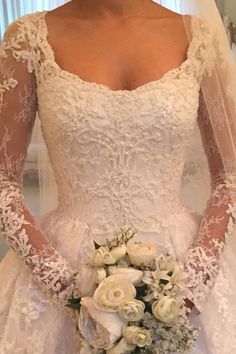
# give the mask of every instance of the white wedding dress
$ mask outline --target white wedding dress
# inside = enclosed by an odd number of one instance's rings
[[[194,309],[190,316],[191,321],[202,328],[195,348],[190,354],[236,354],[236,259],[230,239],[226,244],[216,272],[214,262],[219,245],[214,238],[218,235],[217,228],[226,231],[226,218],[227,194],[219,181],[221,165],[217,165],[217,153],[213,154],[213,142],[200,93],[200,79],[207,67],[208,29],[197,17],[192,17],[192,38],[188,51],[187,59],[178,67],[167,72],[161,79],[150,82],[132,90],[113,90],[102,84],[85,81],[77,75],[64,70],[56,63],[53,50],[47,40],[46,12],[39,12],[21,17],[8,30],[0,51],[0,215],[3,234],[11,247],[0,264],[0,354],[79,354],[79,345],[75,333],[75,323],[71,310],[63,306],[71,292],[72,276],[73,272],[84,258],[93,240],[103,241],[121,227],[132,226],[137,230],[137,240],[154,242],[175,252],[178,258],[183,260],[192,278],[190,297],[200,312]],[[24,161],[37,110],[58,187],[59,205],[37,219],[33,217],[24,202],[21,190],[21,178]],[[187,151],[197,116],[207,156],[214,164],[212,175],[213,187],[206,212],[202,215],[184,206],[180,198],[180,185]],[[212,286],[204,285],[204,277],[207,273],[212,280]],[[219,216],[210,213],[217,208]],[[209,242],[210,232],[215,242]]]

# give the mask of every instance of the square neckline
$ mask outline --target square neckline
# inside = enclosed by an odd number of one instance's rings
[[[196,20],[197,16],[191,15],[190,17],[191,41],[190,39],[186,55],[186,59],[178,66],[174,68],[169,70],[165,73],[158,79],[151,80],[131,90],[127,89],[119,89],[115,90],[111,89],[108,85],[82,79],[80,75],[69,71],[69,70],[64,69],[57,63],[56,58],[55,52],[51,44],[49,43],[48,38],[49,34],[47,21],[46,20],[46,16],[49,11],[45,10],[38,13],[41,14],[41,22],[43,26],[44,32],[44,41],[48,51],[50,55],[50,60],[53,64],[60,76],[67,78],[70,78],[77,81],[84,86],[86,86],[102,92],[108,93],[111,95],[120,95],[118,94],[130,95],[145,91],[147,89],[152,88],[161,84],[167,80],[176,77],[179,73],[184,72],[185,67],[189,67],[191,64],[191,55],[195,39],[194,25]]]

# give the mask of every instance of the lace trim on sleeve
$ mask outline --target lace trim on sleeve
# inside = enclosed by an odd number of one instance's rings
[[[0,47],[0,227],[5,239],[31,270],[35,281],[55,300],[67,304],[67,298],[71,296],[74,285],[74,272],[67,261],[55,250],[36,223],[25,203],[22,191],[22,181],[23,169],[28,146],[30,142],[37,109],[36,81],[34,73],[35,55],[30,49],[26,22],[32,18],[26,15],[16,21],[8,27]]]

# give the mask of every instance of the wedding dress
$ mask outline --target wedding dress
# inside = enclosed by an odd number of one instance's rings
[[[203,23],[195,16],[191,17],[192,37],[186,59],[180,66],[167,72],[158,80],[152,81],[132,90],[112,90],[105,85],[83,80],[77,75],[64,70],[56,63],[54,52],[47,39],[46,12],[39,12],[19,18],[8,30],[0,51],[0,123],[0,216],[3,234],[11,247],[0,264],[0,354],[79,354],[79,344],[76,338],[74,318],[70,309],[65,307],[66,300],[71,293],[73,272],[85,257],[93,241],[102,242],[121,227],[132,226],[137,230],[137,240],[155,243],[175,252],[176,256],[183,260],[192,277],[192,300],[196,306],[189,319],[201,328],[196,348],[191,354],[236,354],[236,262],[231,238],[225,245],[221,259],[215,265],[226,228],[230,231],[232,226],[226,210],[229,202],[226,188],[222,180],[222,169],[204,109],[200,86],[201,78],[207,64],[208,32],[207,23]],[[35,219],[25,204],[21,190],[22,171],[27,148],[37,110],[57,184],[59,200],[58,207]],[[212,189],[204,215],[184,206],[180,197],[180,187],[186,154],[197,118],[206,154],[210,162]],[[207,274],[212,280],[211,288],[203,282]]]

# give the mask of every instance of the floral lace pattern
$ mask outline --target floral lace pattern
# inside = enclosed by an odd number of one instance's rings
[[[178,256],[183,257],[186,269],[191,277],[188,297],[200,312],[220,274],[221,258],[224,248],[232,234],[234,222],[234,207],[231,197],[232,183],[225,176],[223,167],[201,94],[201,81],[204,71],[213,69],[208,54],[209,34],[207,26],[194,16],[191,21],[193,37],[189,47],[187,60],[177,68],[169,71],[161,79],[143,85],[132,91],[124,90],[113,91],[104,85],[85,81],[78,76],[60,68],[56,62],[53,50],[47,40],[48,35],[44,12],[24,16],[11,25],[5,35],[0,51],[0,212],[1,228],[8,243],[25,263],[36,281],[56,301],[64,302],[71,292],[73,285],[73,270],[78,260],[90,246],[92,239],[103,239],[121,226],[133,225],[142,237],[173,248],[180,242],[183,246]],[[212,186],[211,193],[195,240],[179,240],[178,232],[171,236],[169,231],[172,224],[184,211],[180,198],[180,188],[186,153],[193,131],[196,119],[202,135],[202,140],[208,160]],[[28,145],[31,137],[36,111],[38,111],[42,130],[57,183],[59,199],[58,209],[52,211],[45,220],[44,233],[36,222],[25,204],[22,194],[22,172]],[[40,299],[41,308],[37,308],[37,301],[24,308],[24,324],[39,319],[41,312],[45,314],[46,304]],[[30,354],[46,354],[43,345],[45,333],[41,333],[40,341],[34,340],[30,345]],[[0,334],[0,354],[11,353],[16,347]],[[221,353],[219,343],[215,340],[213,352],[217,354]],[[63,353],[75,354],[64,345]],[[236,342],[232,337],[231,346],[236,350]],[[38,337],[35,331],[31,338]],[[20,354],[25,352],[23,346]],[[226,312],[221,308],[224,317]]]
[[[27,266],[31,269],[37,282],[56,300],[65,301],[67,297],[71,292],[73,285],[73,271],[67,261],[61,257],[55,249],[51,245],[37,225],[24,202],[23,196],[21,192],[22,184],[22,174],[27,148],[30,141],[33,126],[37,108],[37,102],[35,80],[33,75],[32,56],[27,40],[25,27],[20,21],[11,26],[6,33],[1,47],[0,56],[0,132],[1,139],[0,148],[0,214],[1,228],[6,240],[13,249],[24,259]],[[28,65],[26,70],[25,63]]]
[[[197,238],[192,246],[188,251],[185,262],[185,266],[190,276],[189,291],[188,297],[201,312],[203,304],[207,301],[209,293],[214,285],[219,270],[220,260],[222,254],[226,243],[232,235],[234,230],[236,214],[234,208],[234,200],[233,195],[235,187],[235,178],[229,179],[225,174],[223,164],[214,137],[214,135],[206,109],[202,93],[201,91],[199,108],[198,121],[207,158],[211,175],[211,194],[204,212]]]

